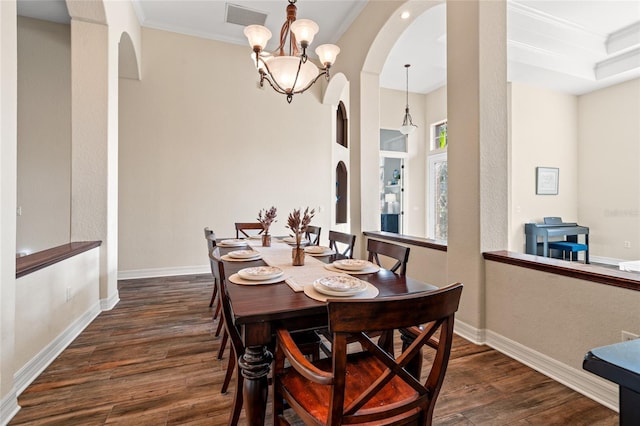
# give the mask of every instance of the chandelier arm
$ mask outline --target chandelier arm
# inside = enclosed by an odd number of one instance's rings
[[[267,71],[266,74],[264,71],[260,71],[261,77],[261,81],[266,80],[276,92],[283,94],[287,94],[290,92],[288,92],[278,84],[278,82],[274,80],[272,81],[270,77],[271,73],[271,72],[266,62],[261,59],[261,61]]]
[[[308,85],[303,88],[299,90],[291,92],[294,94],[298,94],[303,92],[310,88],[321,76],[325,75],[329,75],[328,73],[328,69],[321,69],[321,71]]]

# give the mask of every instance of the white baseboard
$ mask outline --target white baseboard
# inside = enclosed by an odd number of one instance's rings
[[[481,345],[485,344],[485,334],[484,329],[478,329],[467,324],[457,319],[455,320],[454,331],[455,333],[477,345]]]
[[[192,266],[182,267],[164,268],[146,269],[123,271],[118,271],[118,279],[131,279],[150,278],[167,276],[188,275],[194,275],[198,274],[211,273],[210,265],[209,264],[202,266]]]
[[[100,302],[100,307],[102,311],[107,311],[113,309],[117,304],[120,300],[118,291],[116,289],[116,292],[106,299],[101,299]]]
[[[17,390],[18,395],[22,393],[32,381],[36,379],[45,369],[100,313],[100,303],[97,302],[77,319],[59,335],[46,346],[33,358],[15,373],[14,378],[14,385]]]
[[[618,386],[610,382],[600,378],[590,373],[564,364],[552,358],[496,333],[490,330],[480,330],[456,319],[455,333],[476,344],[485,344],[560,383],[603,405],[619,413]]]
[[[17,402],[17,393],[14,387],[2,400],[0,403],[0,425],[6,426],[9,422],[17,413],[21,409]]]

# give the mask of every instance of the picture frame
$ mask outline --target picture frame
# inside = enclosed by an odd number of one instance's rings
[[[536,167],[536,194],[541,195],[558,195],[559,173],[559,168],[545,167]]]

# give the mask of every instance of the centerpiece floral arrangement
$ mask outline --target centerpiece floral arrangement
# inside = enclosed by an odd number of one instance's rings
[[[301,239],[315,214],[315,210],[313,209],[309,210],[309,206],[304,210],[303,214],[300,209],[294,209],[292,213],[289,214],[286,228],[287,227],[293,232],[296,243],[296,247],[292,251],[293,265],[304,265],[304,250],[300,248]]]
[[[267,247],[270,246],[271,241],[271,237],[269,233],[269,229],[272,224],[276,221],[277,211],[276,207],[273,206],[269,209],[265,209],[261,210],[260,209],[257,220],[263,225],[262,245]]]

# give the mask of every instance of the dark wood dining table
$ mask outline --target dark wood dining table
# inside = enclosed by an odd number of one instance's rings
[[[227,280],[228,292],[236,325],[241,327],[246,353],[237,361],[244,379],[243,395],[245,411],[249,425],[264,425],[268,393],[268,376],[271,367],[272,355],[269,349],[273,344],[275,330],[282,327],[295,331],[325,327],[328,323],[326,303],[317,301],[306,296],[304,292],[296,292],[283,281],[274,284],[256,285],[238,285]],[[385,269],[380,269],[377,273],[355,275],[373,285],[379,290],[378,298],[408,294],[437,289],[438,287],[396,274]],[[245,267],[265,265],[263,259],[247,262],[232,262],[223,260],[222,256],[233,250],[244,249],[249,247],[218,247],[213,255],[223,261],[227,278]],[[327,264],[345,256],[331,255],[315,257]]]

